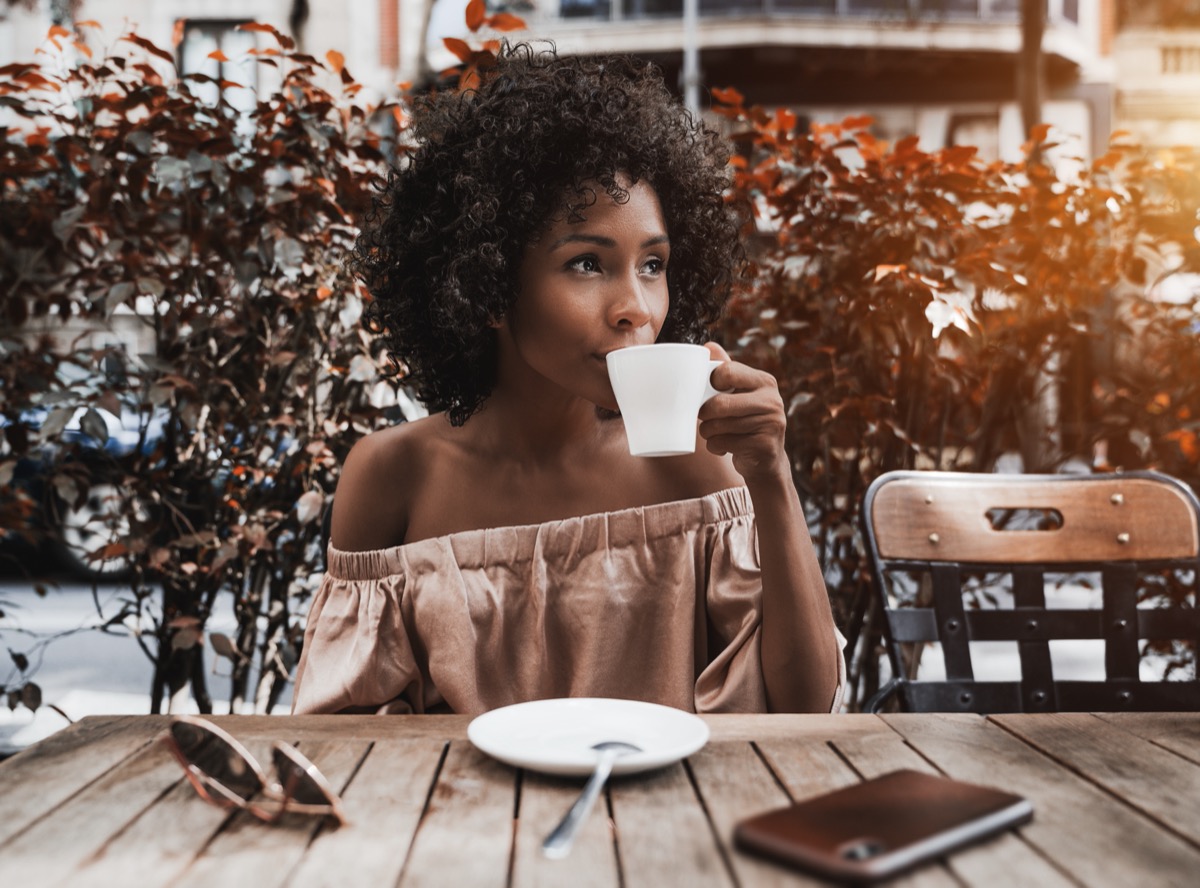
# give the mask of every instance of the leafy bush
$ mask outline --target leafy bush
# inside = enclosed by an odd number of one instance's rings
[[[922,152],[913,136],[888,146],[871,136],[867,117],[798,134],[792,114],[747,107],[736,90],[717,91],[718,112],[728,118],[740,150],[732,198],[754,207],[754,269],[725,322],[725,334],[743,360],[773,370],[789,408],[789,444],[796,480],[807,504],[839,621],[862,646],[853,663],[858,700],[877,686],[879,636],[859,528],[861,497],[872,480],[887,470],[919,468],[994,471],[1004,455],[1026,471],[1157,468],[1195,483],[1200,455],[1196,434],[1200,407],[1195,292],[1178,304],[1150,298],[1151,276],[1199,271],[1200,163],[1190,150],[1154,156],[1119,142],[1091,165],[1069,159],[1039,126],[1021,163],[982,163],[969,146]],[[1146,596],[1183,593],[1169,587],[1146,590]],[[1060,154],[1060,172],[1045,159]]]
[[[320,517],[338,465],[355,438],[381,422],[388,395],[377,391],[381,366],[359,321],[366,293],[343,269],[343,259],[390,156],[404,147],[379,136],[385,125],[402,133],[403,106],[360,104],[358,87],[334,52],[325,64],[295,51],[291,39],[266,26],[248,25],[275,44],[257,53],[257,62],[278,72],[282,87],[244,117],[222,97],[213,105],[199,98],[210,77],[174,74],[172,55],[131,33],[101,62],[62,28],[50,32],[54,53],[41,64],[16,64],[0,69],[0,105],[8,116],[0,148],[0,279],[6,295],[0,327],[0,412],[8,418],[0,471],[10,479],[18,462],[55,443],[44,508],[62,510],[102,483],[114,490],[107,514],[109,543],[96,556],[130,558],[133,575],[118,612],[105,614],[109,631],[133,631],[154,665],[152,708],[191,685],[202,709],[210,709],[200,648],[218,594],[233,592],[238,636],[213,642],[233,663],[235,701],[246,697],[253,663],[260,669],[259,709],[270,709],[294,664],[303,626],[295,605],[320,562]],[[98,406],[119,412],[122,401],[139,413],[144,446],[120,460],[83,463],[79,445],[62,445],[60,432],[73,415],[102,436]],[[82,335],[64,341],[67,329],[104,330],[132,314],[153,347],[133,356],[110,336]],[[9,485],[2,506],[14,525],[35,511],[27,491]],[[37,425],[26,420],[32,407],[46,418]]]
[[[0,515],[6,527],[27,526],[35,504],[10,479],[20,459],[56,444],[47,495],[58,508],[104,483],[118,491],[104,556],[127,555],[135,567],[120,611],[108,615],[110,631],[134,631],[154,664],[153,709],[191,688],[203,709],[210,707],[200,655],[205,641],[233,662],[235,703],[250,695],[249,676],[258,671],[257,708],[269,711],[296,658],[309,577],[321,569],[319,517],[342,459],[357,437],[384,423],[397,395],[359,318],[366,295],[342,265],[375,185],[406,148],[404,101],[369,107],[336,53],[318,63],[270,27],[251,25],[275,43],[256,56],[283,84],[244,118],[226,102],[207,104],[197,96],[208,77],[170,74],[171,55],[132,34],[102,62],[70,58],[70,34],[52,31],[60,53],[43,62],[1,68],[0,279],[6,294],[0,325],[0,413],[8,418],[0,460]],[[901,467],[990,470],[1015,453],[1026,470],[1154,467],[1197,482],[1200,360],[1193,295],[1177,303],[1149,298],[1150,286],[1169,274],[1200,271],[1198,161],[1190,151],[1154,156],[1120,143],[1095,162],[1061,172],[1044,158],[1063,151],[1039,128],[1022,163],[982,163],[969,147],[923,152],[912,137],[888,146],[871,137],[867,118],[798,133],[791,113],[750,108],[732,89],[714,94],[739,148],[730,198],[753,208],[752,270],[724,320],[723,337],[736,356],[777,374],[791,418],[788,443],[840,621],[859,646],[851,668],[858,700],[877,685],[879,641],[858,525],[862,493],[879,473]],[[61,433],[70,419],[99,432],[94,410],[134,403],[147,447],[108,463],[86,462]],[[153,347],[135,356],[94,337],[63,341],[71,324],[103,329],[130,314],[142,323]],[[498,47],[447,41],[462,63],[457,83],[468,88]],[[233,593],[239,628],[234,639],[205,634],[206,622],[220,594]],[[471,30],[516,28],[473,0],[466,11]],[[1145,595],[1180,595],[1169,583]],[[31,407],[43,411],[43,423],[26,422]],[[36,687],[25,686],[25,703],[37,705]]]

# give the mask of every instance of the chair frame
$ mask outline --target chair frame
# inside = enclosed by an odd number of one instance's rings
[[[871,483],[863,502],[862,519],[893,677],[863,708],[876,713],[894,693],[908,711],[1027,712],[1078,711],[1200,711],[1200,681],[1141,681],[1139,641],[1186,640],[1200,647],[1200,502],[1190,488],[1168,475],[1146,471],[1099,475],[1010,475],[903,470],[884,474]],[[1106,681],[1063,681],[1054,678],[1048,642],[1059,639],[1103,639],[1105,644]],[[1048,609],[1045,598],[1046,574],[1099,573],[1103,606],[1091,609]],[[1166,569],[1189,572],[1195,607],[1138,608],[1139,581],[1144,574]],[[1021,679],[1001,682],[975,680],[970,641],[1016,641],[1021,669]],[[962,581],[980,573],[1012,575],[1012,610],[966,608]],[[941,642],[946,680],[916,681],[903,674],[902,645]],[[899,571],[930,576],[932,606],[891,607],[887,575]],[[1021,509],[1061,516],[1061,526],[1049,529],[997,529],[988,517],[995,510],[1010,517]]]

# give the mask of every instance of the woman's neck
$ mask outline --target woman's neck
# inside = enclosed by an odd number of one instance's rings
[[[467,422],[476,425],[473,436],[480,446],[505,459],[542,465],[553,464],[565,459],[573,461],[607,441],[612,432],[620,430],[620,423],[613,423],[614,416],[603,412],[590,402],[572,395],[547,383],[542,392],[531,391],[529,387],[497,387],[484,404],[482,409]]]

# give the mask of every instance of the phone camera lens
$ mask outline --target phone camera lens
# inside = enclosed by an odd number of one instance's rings
[[[854,842],[843,847],[840,855],[847,860],[860,861],[874,857],[882,853],[885,849],[884,844],[877,840],[865,839]]]

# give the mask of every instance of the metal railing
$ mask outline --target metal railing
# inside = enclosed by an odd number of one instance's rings
[[[973,21],[1011,23],[1019,18],[1020,0],[699,0],[699,12],[702,17],[741,16],[799,16],[827,18],[902,18],[912,21]],[[683,10],[683,0],[558,0],[559,17],[566,19],[593,19],[615,21],[636,19],[681,17]],[[1079,24],[1079,0],[1047,0],[1048,22]]]

